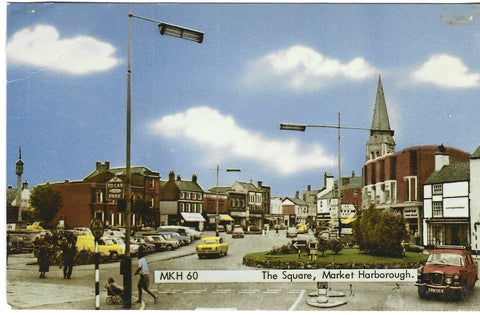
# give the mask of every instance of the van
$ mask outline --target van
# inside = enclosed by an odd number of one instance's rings
[[[306,233],[308,232],[308,228],[307,225],[300,223],[301,224],[297,224],[297,233]]]
[[[193,241],[195,237],[194,236],[194,235],[188,233],[186,228],[182,226],[160,226],[158,229],[158,231],[171,231],[179,233],[180,235],[187,236],[190,238],[190,241]]]

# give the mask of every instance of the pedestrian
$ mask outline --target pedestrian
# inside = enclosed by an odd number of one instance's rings
[[[74,259],[77,252],[76,247],[71,240],[67,240],[67,238],[63,236],[62,242],[62,246],[61,244],[63,263],[63,269],[64,279],[70,279],[72,274],[74,262]]]
[[[138,263],[138,267],[134,275],[140,275],[139,282],[138,280],[137,286],[139,295],[136,303],[142,303],[142,290],[144,290],[150,295],[154,298],[154,303],[157,303],[158,300],[158,296],[153,294],[149,289],[149,270],[148,263],[145,256],[146,256],[145,251],[143,246],[139,247],[138,256],[139,258]]]
[[[275,226],[276,236],[279,236],[279,226],[277,225]]]
[[[46,244],[41,244],[39,250],[38,258],[37,259],[39,267],[40,277],[41,278],[45,278],[45,273],[50,271],[49,270],[49,263],[50,265],[49,258],[49,252],[48,248]]]

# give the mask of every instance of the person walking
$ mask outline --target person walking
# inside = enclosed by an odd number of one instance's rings
[[[63,269],[64,279],[70,279],[72,274],[74,262],[74,259],[77,251],[75,245],[71,240],[67,240],[67,238],[63,237],[62,241],[62,245],[61,247],[62,251],[63,265]]]
[[[49,264],[50,266],[49,257],[49,252],[48,248],[46,244],[41,244],[39,248],[39,252],[37,260],[39,266],[40,278],[45,278],[45,273],[50,271],[49,270]]]
[[[149,289],[149,270],[148,263],[146,259],[146,254],[143,246],[139,247],[138,256],[139,258],[138,263],[138,267],[134,275],[141,275],[137,284],[138,292],[139,295],[136,303],[142,303],[142,290],[144,290],[150,295],[154,298],[154,303],[157,303],[158,299],[158,295],[153,294]]]

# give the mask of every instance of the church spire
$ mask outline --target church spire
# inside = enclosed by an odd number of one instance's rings
[[[386,104],[381,77],[379,74],[376,97],[374,108],[374,112],[372,122],[371,129],[371,133],[375,131],[388,131],[393,137],[394,131],[390,129],[390,125],[388,115]]]
[[[390,127],[389,119],[387,109],[381,78],[380,74],[379,76],[373,116],[370,132],[370,137],[367,143],[366,161],[394,152],[395,148],[395,142],[393,138],[394,132]]]

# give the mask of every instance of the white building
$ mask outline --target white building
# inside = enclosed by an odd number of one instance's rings
[[[424,229],[423,238],[423,244],[428,245],[471,245],[474,251],[479,251],[480,245],[480,146],[470,157],[469,162],[451,164],[448,154],[444,152],[437,152],[435,159],[435,171],[427,180],[424,185],[424,212],[423,225]]]

